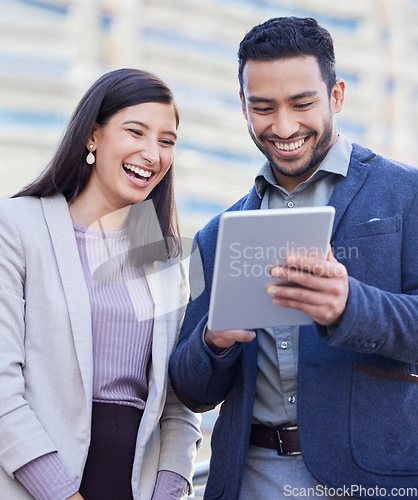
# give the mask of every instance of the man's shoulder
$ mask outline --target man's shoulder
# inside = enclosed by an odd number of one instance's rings
[[[358,161],[362,163],[367,163],[373,166],[378,167],[384,166],[389,169],[393,169],[395,171],[400,171],[411,172],[411,175],[415,176],[418,175],[418,167],[410,165],[381,155],[364,146],[354,143],[353,142],[352,147],[351,159]]]
[[[357,170],[364,168],[368,168],[368,182],[374,185],[387,186],[391,186],[393,190],[413,191],[418,189],[418,168],[414,166],[392,159],[388,158],[376,153],[369,149],[354,143],[353,144],[348,175],[350,176],[350,169],[353,173]]]

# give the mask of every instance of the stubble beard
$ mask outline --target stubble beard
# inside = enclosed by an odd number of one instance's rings
[[[273,169],[283,176],[292,177],[298,177],[303,175],[312,170],[312,173],[319,165],[330,149],[333,131],[333,121],[331,117],[319,141],[314,147],[309,159],[301,165],[297,166],[300,159],[296,158],[282,159],[280,164],[258,140],[250,129],[249,130],[250,136],[257,147],[266,158]],[[315,132],[311,132],[303,136],[309,135],[309,140],[313,140],[317,135]],[[261,134],[260,139],[263,140],[263,134]]]

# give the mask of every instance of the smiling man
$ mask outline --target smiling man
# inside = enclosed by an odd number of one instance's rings
[[[248,60],[241,74],[241,97],[243,112],[248,124],[248,130],[255,144],[266,157],[277,181],[280,185],[290,191],[312,175],[338,137],[334,116],[342,107],[344,95],[344,82],[338,79],[332,87],[330,96],[315,56],[299,56],[271,61]]]
[[[196,234],[205,280],[205,292],[193,295],[195,263],[191,263],[192,292],[178,346],[170,361],[171,380],[180,399],[196,412],[224,403],[212,436],[212,457],[205,498],[217,499],[292,498],[300,496],[381,498],[407,491],[410,497],[418,498],[418,264],[418,170],[386,159],[338,134],[336,116],[343,108],[345,83],[336,77],[332,36],[313,19],[275,18],[253,28],[242,40],[239,50],[240,99],[251,137],[266,159],[250,192],[228,210],[285,208],[332,205],[336,211],[331,247],[338,250],[339,262],[330,248],[327,258],[289,255],[286,266],[272,268],[272,275],[288,282],[283,286],[269,286],[266,290],[274,304],[300,310],[312,316],[313,325],[247,330],[210,331],[207,324],[219,215]]]

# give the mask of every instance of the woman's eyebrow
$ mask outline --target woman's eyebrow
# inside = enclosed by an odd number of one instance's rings
[[[123,121],[123,125],[128,124],[135,124],[141,126],[146,129],[149,129],[149,126],[143,122],[136,120],[129,120],[124,122]],[[163,134],[167,134],[173,136],[176,140],[177,138],[177,134],[170,130],[166,130],[168,131],[163,131]]]

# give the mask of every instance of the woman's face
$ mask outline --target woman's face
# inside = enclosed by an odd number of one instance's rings
[[[132,106],[121,110],[111,117],[109,121],[103,126],[96,126],[92,139],[87,145],[93,144],[96,161],[93,165],[85,194],[96,198],[96,202],[103,204],[107,211],[116,210],[144,200],[161,180],[167,172],[173,162],[173,150],[177,138],[176,131],[176,119],[174,107],[170,104],[149,102]]]

